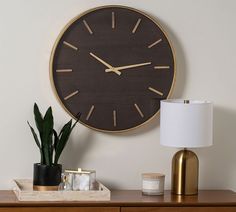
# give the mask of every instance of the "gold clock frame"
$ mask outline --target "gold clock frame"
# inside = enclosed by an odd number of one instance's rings
[[[174,68],[174,74],[172,84],[170,90],[166,99],[169,99],[173,91],[173,88],[175,84],[176,78],[176,61],[175,52],[173,46],[168,37],[167,34],[163,28],[155,19],[143,12],[137,9],[126,6],[118,5],[107,5],[105,6],[101,6],[90,9],[78,15],[69,21],[65,26],[60,32],[53,46],[50,57],[49,69],[50,81],[51,86],[53,90],[54,95],[55,95],[57,100],[65,111],[74,119],[76,119],[73,114],[70,113],[70,112],[64,105],[57,93],[53,78],[53,60],[55,53],[56,48],[61,38],[65,32],[75,21],[79,19],[83,16],[91,12],[98,11],[96,10],[113,7],[118,8],[122,8],[137,12],[146,17],[154,23],[155,23],[157,27],[159,27],[167,39],[173,54]],[[134,127],[123,130],[116,130],[116,131],[97,129],[99,128],[92,127],[80,121],[79,122],[83,125],[89,128],[100,132],[113,133],[117,133],[128,132],[128,131],[136,129],[148,123],[156,117],[160,112],[160,108],[156,113],[147,120],[139,125],[138,125]]]

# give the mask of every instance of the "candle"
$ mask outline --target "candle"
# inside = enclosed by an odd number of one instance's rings
[[[93,170],[83,170],[80,168],[77,169],[79,170],[65,170],[65,174],[66,172],[69,176],[68,178],[70,183],[72,187],[72,190],[78,190],[82,191],[93,190],[95,189],[96,181],[96,172]]]
[[[164,191],[164,184],[165,176],[164,174],[156,173],[143,173],[142,176],[142,193],[145,195],[163,195]]]

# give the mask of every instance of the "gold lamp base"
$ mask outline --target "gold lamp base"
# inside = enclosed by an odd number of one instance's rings
[[[173,194],[184,195],[194,195],[198,193],[198,159],[196,154],[189,150],[185,149],[177,152],[174,156],[172,160],[172,192]]]

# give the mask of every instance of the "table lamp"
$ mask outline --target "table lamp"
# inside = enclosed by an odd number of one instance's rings
[[[161,100],[160,119],[160,143],[165,146],[181,148],[184,149],[179,151],[173,156],[172,163],[172,176],[171,183],[172,193],[180,195],[193,195],[198,193],[198,159],[195,153],[186,148],[194,148],[210,146],[212,145],[213,119],[213,106],[211,102],[205,101],[181,100],[170,100]]]

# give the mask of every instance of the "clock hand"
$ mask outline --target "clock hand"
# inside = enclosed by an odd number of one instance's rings
[[[149,65],[152,63],[150,62],[145,62],[147,63],[142,63],[129,65],[117,67],[113,67],[111,70],[111,68],[105,69],[105,72],[118,71],[122,70],[127,69],[138,67]]]
[[[110,71],[108,72],[113,72],[119,75],[121,74],[121,72],[117,70],[114,70],[114,67],[109,64],[97,56],[91,52],[90,51],[90,55],[104,65],[109,68]]]

